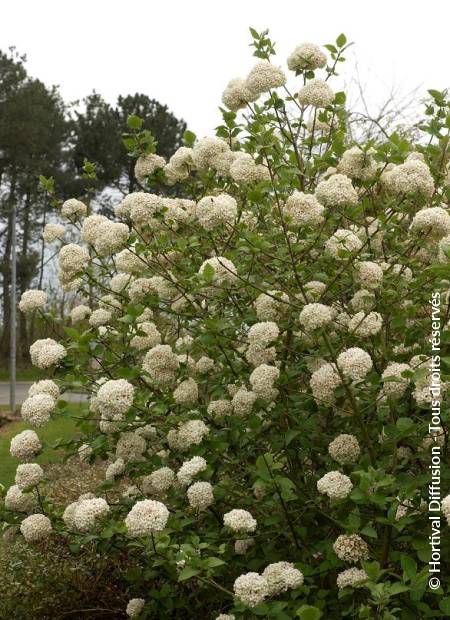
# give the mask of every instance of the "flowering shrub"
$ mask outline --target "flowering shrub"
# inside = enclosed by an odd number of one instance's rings
[[[363,143],[349,141],[345,93],[333,91],[333,79],[347,45],[344,35],[323,49],[309,43],[298,46],[288,59],[292,92],[284,70],[272,62],[274,47],[267,34],[252,32],[257,63],[246,79],[233,79],[223,92],[224,122],[215,136],[198,139],[187,131],[184,145],[166,162],[156,154],[154,142],[137,117],[131,117],[125,141],[136,161],[141,190],[125,197],[115,208],[118,222],[90,212],[83,202],[71,199],[62,205],[62,215],[79,234],[81,242],[62,245],[59,255],[61,287],[78,295],[61,343],[50,338],[33,343],[30,351],[33,364],[48,371],[50,379],[34,385],[21,413],[33,429],[13,438],[11,452],[20,460],[15,487],[8,491],[6,521],[18,524],[28,542],[55,536],[68,537],[74,549],[95,540],[100,554],[130,549],[128,617],[138,618],[346,618],[417,619],[450,613],[450,603],[441,590],[428,590],[429,526],[427,503],[432,447],[441,447],[443,491],[448,493],[446,376],[443,368],[440,419],[429,429],[431,401],[431,332],[441,323],[441,346],[449,342],[449,261],[450,233],[448,155],[449,106],[444,94],[433,91],[416,141],[394,134]],[[79,433],[68,448],[85,462],[107,461],[106,475],[95,496],[89,493],[62,507],[45,499],[45,473],[31,464],[40,447],[39,428],[65,407],[59,392],[80,387],[89,394],[89,410],[80,414]],[[45,311],[46,295],[36,290],[22,296],[21,311]],[[43,234],[50,243],[63,239],[63,230],[51,223]],[[450,520],[449,498],[442,503],[444,514]]]

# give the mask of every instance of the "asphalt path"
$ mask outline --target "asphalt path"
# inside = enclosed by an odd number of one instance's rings
[[[16,383],[16,401],[18,405],[23,403],[23,401],[27,398],[29,389],[33,382],[24,382],[20,381]],[[9,382],[0,382],[0,405],[8,405],[10,396],[10,386]],[[62,395],[62,399],[71,402],[79,403],[86,401],[86,395],[77,393],[71,393],[67,392]]]

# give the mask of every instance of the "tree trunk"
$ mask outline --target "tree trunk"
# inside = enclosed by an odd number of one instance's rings
[[[11,175],[10,191],[8,198],[8,219],[4,253],[1,268],[3,283],[3,328],[0,343],[0,355],[4,364],[6,364],[8,359],[10,347],[10,302],[11,266],[11,251],[12,229],[12,206],[15,199],[16,177],[16,171],[14,168]]]

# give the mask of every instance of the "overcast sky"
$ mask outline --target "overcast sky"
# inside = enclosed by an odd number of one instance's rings
[[[368,2],[349,0],[313,0],[309,2],[288,0],[190,0],[172,0],[168,2],[145,0],[10,0],[3,3],[0,21],[0,39],[3,50],[12,45],[28,56],[28,71],[48,84],[58,84],[66,101],[80,99],[95,89],[113,104],[118,94],[143,92],[167,104],[176,115],[184,118],[191,129],[199,135],[211,133],[220,120],[219,106],[222,91],[229,79],[240,76],[244,77],[255,61],[250,52],[248,25],[258,29],[270,28],[271,36],[277,43],[277,61],[285,68],[286,58],[295,46],[306,41],[322,44],[332,42],[341,31],[355,44],[342,79],[349,83],[355,73],[356,55],[368,99],[375,108],[395,84],[403,94],[419,86],[419,98],[429,88],[445,88],[450,84],[448,30],[450,12],[443,0],[411,1],[379,0]]]

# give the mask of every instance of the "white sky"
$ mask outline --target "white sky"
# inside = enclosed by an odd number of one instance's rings
[[[375,107],[395,84],[403,94],[419,86],[420,97],[429,88],[443,89],[449,85],[448,28],[450,11],[445,0],[371,0],[311,0],[307,2],[296,0],[171,0],[167,2],[159,0],[15,0],[2,3],[0,23],[0,45],[3,50],[14,44],[21,53],[28,54],[28,71],[48,84],[58,84],[66,101],[80,99],[95,89],[113,104],[118,94],[142,92],[167,104],[176,115],[184,118],[191,129],[200,135],[211,133],[220,120],[218,108],[222,91],[230,77],[245,76],[255,61],[250,52],[248,25],[260,30],[268,27],[277,44],[278,62],[284,67],[287,56],[297,44],[306,41],[322,44],[332,42],[343,31],[355,44],[342,78],[349,82],[355,74],[355,53],[367,92],[367,98]]]

